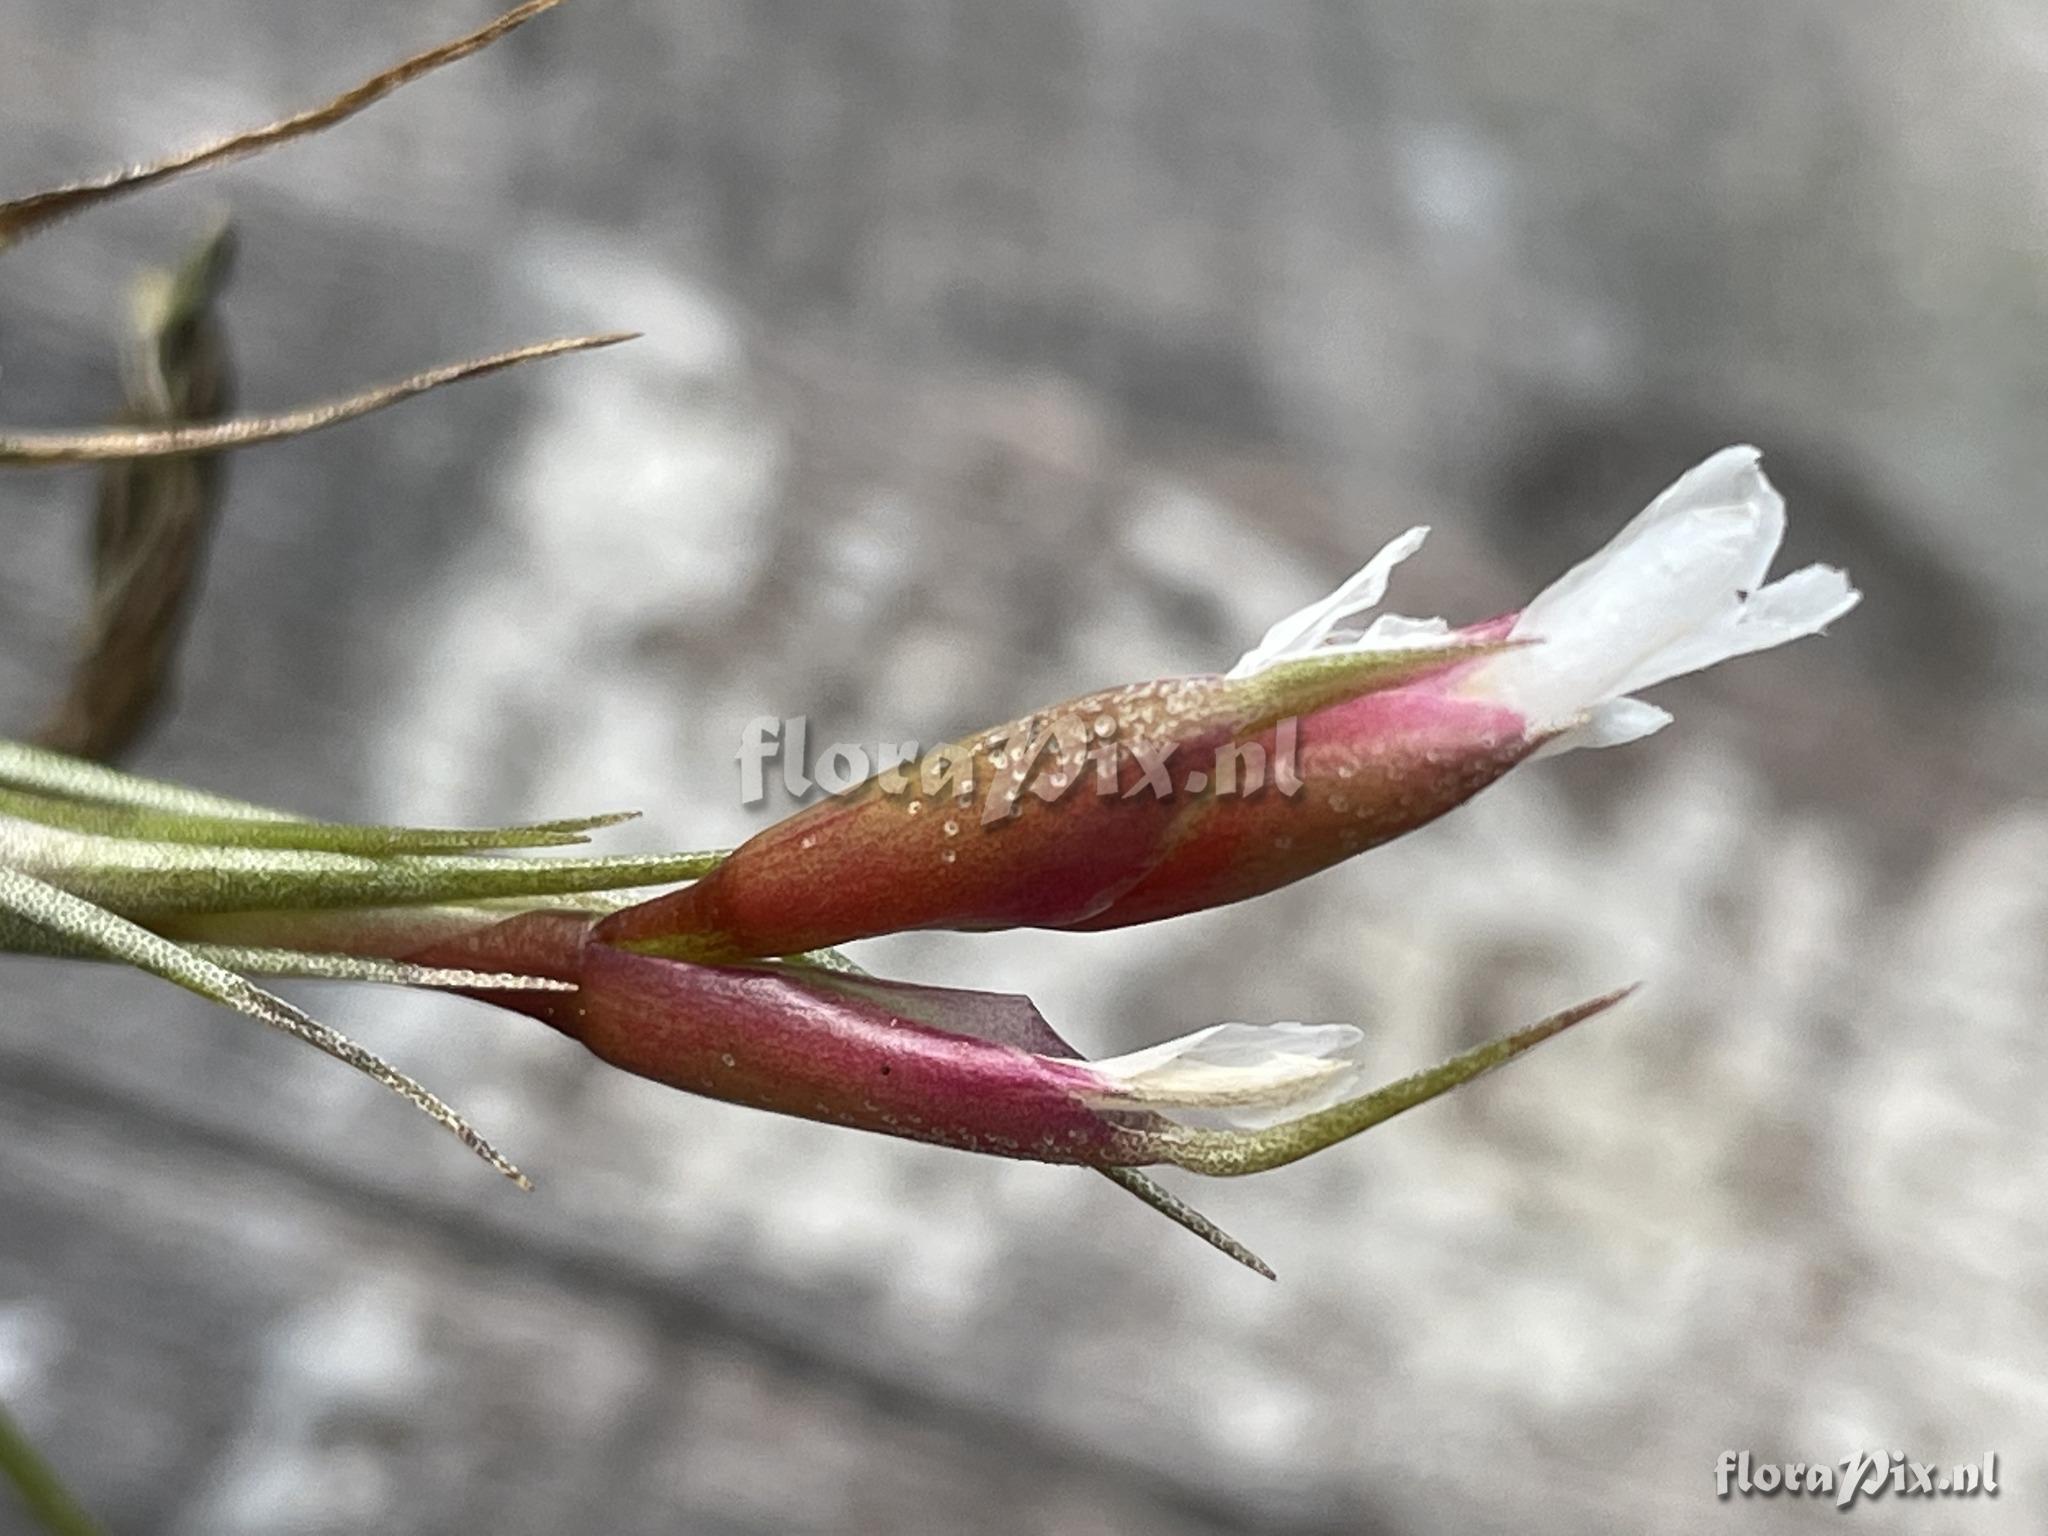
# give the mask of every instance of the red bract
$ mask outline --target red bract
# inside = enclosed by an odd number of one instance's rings
[[[1103,1167],[1149,1162],[1142,1133],[1152,1116],[1105,1114],[1088,1097],[1103,1087],[1024,997],[874,983],[814,969],[707,967],[593,945],[575,1009],[557,1025],[610,1064],[687,1091],[804,1118],[998,1155]]]
[[[1306,659],[1249,680],[1209,676],[1162,680],[1091,694],[994,728],[929,755],[922,766],[878,777],[800,812],[746,842],[702,881],[607,919],[598,930],[608,942],[698,957],[753,957],[796,954],[886,932],[925,928],[1076,927],[1101,914],[1171,852],[1191,811],[1210,798],[1280,799],[1300,789],[1279,777],[1293,768],[1268,744],[1252,759],[1238,749],[1305,713],[1336,699],[1355,698],[1449,671],[1489,648],[1477,641],[1423,651]],[[1189,773],[1200,774],[1207,788],[1187,788]],[[1224,795],[1213,794],[1218,774],[1229,777]]]
[[[1496,780],[1541,746],[1519,715],[1497,706],[1456,696],[1429,683],[1369,695],[1302,719],[1297,730],[1298,793],[1201,798],[1187,807],[1163,855],[1101,911],[1065,927],[1084,930],[1117,928],[1221,906],[1280,888],[1436,819]],[[1268,754],[1276,750],[1275,732],[1258,738]]]

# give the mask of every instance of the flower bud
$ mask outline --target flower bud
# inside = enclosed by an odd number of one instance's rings
[[[1358,595],[1348,587],[1277,626],[1231,673],[1236,678],[1325,652],[1391,642],[1424,645],[1499,636],[1509,643],[1493,653],[1405,685],[1335,705],[1300,722],[1302,795],[1292,802],[1218,797],[1192,812],[1169,854],[1106,909],[1071,927],[1103,930],[1203,910],[1274,890],[1435,819],[1532,755],[1629,742],[1668,725],[1671,716],[1629,694],[1731,657],[1815,633],[1860,601],[1841,571],[1817,564],[1763,585],[1784,533],[1784,503],[1761,472],[1756,449],[1739,447],[1717,453],[1669,488],[1605,547],[1567,573],[1518,613],[1454,634],[1442,623],[1387,615],[1354,632]],[[1387,568],[1419,547],[1422,530],[1411,530],[1362,571],[1367,602],[1378,602]]]
[[[1361,1030],[1346,1024],[1217,1025],[1119,1058],[1083,1061],[1025,997],[904,984],[805,965],[713,966],[591,944],[583,954],[580,992],[550,1020],[613,1066],[686,1091],[811,1120],[995,1155],[1108,1169],[1163,1163],[1219,1174],[1262,1171],[1304,1157],[1470,1079],[1621,999],[1618,993],[1579,1006],[1386,1088],[1359,1093]]]
[[[1196,796],[1185,791],[1184,767],[1201,773],[1238,764],[1235,744],[1305,710],[1444,671],[1492,648],[1461,642],[1420,651],[1311,657],[1249,680],[1204,676],[1155,681],[1086,695],[938,749],[918,767],[887,771],[838,796],[808,807],[750,839],[696,884],[614,915],[598,928],[605,942],[706,959],[800,954],[887,931],[1074,926],[1103,911],[1164,857]]]
[[[606,941],[669,954],[732,958],[791,954],[903,929],[1110,928],[1206,909],[1273,890],[1431,821],[1538,753],[1627,742],[1660,728],[1670,717],[1632,692],[1731,657],[1814,633],[1859,601],[1841,571],[1817,565],[1763,584],[1784,533],[1784,509],[1751,448],[1728,448],[1685,475],[1611,541],[1515,614],[1463,629],[1388,614],[1363,622],[1383,596],[1392,568],[1419,548],[1426,529],[1403,534],[1328,598],[1282,620],[1226,675],[1171,679],[1093,694],[934,753],[916,784],[884,774],[758,834],[696,885],[605,919],[598,931]]]

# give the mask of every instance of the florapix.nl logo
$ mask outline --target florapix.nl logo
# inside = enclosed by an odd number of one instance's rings
[[[1924,1497],[1996,1497],[1999,1490],[1997,1452],[1987,1452],[1977,1461],[1952,1465],[1914,1460],[1902,1452],[1860,1452],[1837,1461],[1781,1462],[1756,1460],[1749,1451],[1723,1450],[1715,1466],[1716,1497],[1818,1497],[1832,1500],[1839,1509],[1848,1509],[1860,1500]]]
[[[777,766],[784,791],[801,800],[816,790],[835,796],[872,781],[882,794],[981,804],[980,820],[987,825],[1016,816],[1027,794],[1051,805],[1077,792],[1113,797],[1246,796],[1272,792],[1292,797],[1300,793],[1298,720],[1282,719],[1255,740],[1228,739],[1206,750],[1186,750],[1180,741],[1124,740],[1114,715],[1098,712],[1091,719],[1069,714],[1037,717],[983,738],[922,750],[916,740],[863,745],[836,741],[811,749],[808,717],[755,717],[744,725],[738,756],[741,803],[754,806],[766,800],[770,765]]]

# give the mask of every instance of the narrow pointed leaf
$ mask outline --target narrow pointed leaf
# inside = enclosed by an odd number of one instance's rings
[[[411,987],[456,990],[574,992],[577,983],[531,972],[427,965],[335,950],[301,949],[265,944],[212,943],[165,934],[197,958],[247,977],[379,983]],[[0,909],[0,953],[78,960],[109,960],[104,948],[35,924],[15,913]]]
[[[100,836],[225,847],[319,851],[381,857],[412,854],[577,845],[588,842],[587,832],[630,820],[635,812],[490,828],[410,828],[194,815],[84,802],[0,787],[0,813],[57,829]]]
[[[434,855],[372,858],[340,853],[192,846],[66,832],[19,821],[0,820],[0,861],[130,917],[283,908],[331,908],[465,902],[483,898],[541,896],[664,884],[698,877],[720,860],[719,852],[567,858]]]
[[[531,0],[471,33],[414,55],[323,104],[256,129],[243,131],[143,166],[127,168],[90,180],[0,203],[0,251],[57,220],[192,172],[220,166],[322,131],[348,119],[420,76],[474,53],[558,4],[560,0]]]
[[[431,904],[315,910],[303,909],[251,910],[152,917],[150,926],[184,943],[377,957],[412,956],[458,943],[521,918],[559,916],[586,923],[601,915],[605,898],[583,897],[441,905]],[[522,955],[482,962],[439,960],[440,964],[460,964],[469,969],[534,971]]]
[[[112,960],[121,961],[224,1005],[317,1048],[386,1086],[443,1126],[492,1167],[525,1189],[531,1183],[443,1100],[354,1041],[238,975],[165,938],[59,888],[12,868],[0,866],[0,910]]]
[[[278,415],[152,428],[114,428],[38,433],[0,433],[0,465],[40,466],[153,458],[216,452],[282,440],[344,423],[444,386],[494,373],[525,362],[615,345],[634,338],[634,333],[621,332],[550,340],[482,358],[437,367],[397,382]]]
[[[12,1486],[22,1506],[49,1536],[103,1536],[103,1529],[86,1511],[8,1413],[4,1405],[0,1403],[0,1478]]]
[[[377,983],[409,987],[456,990],[575,992],[576,983],[543,976],[421,965],[375,958],[261,947],[186,944],[189,954],[244,975],[272,978]]]
[[[281,821],[295,820],[289,814],[247,802],[139,776],[55,750],[0,739],[0,784],[62,797],[178,814]]]
[[[1277,1275],[1259,1256],[1196,1209],[1135,1168],[1123,1167],[1105,1167],[1097,1171],[1203,1241],[1247,1268],[1269,1280],[1277,1280]]]

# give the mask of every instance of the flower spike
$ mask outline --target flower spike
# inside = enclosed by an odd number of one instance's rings
[[[1395,566],[1421,543],[1419,530],[1396,541],[1329,597],[1274,626],[1229,674],[1176,678],[1100,691],[958,743],[937,782],[882,777],[794,816],[732,852],[607,858],[515,858],[428,849],[575,839],[602,819],[477,832],[329,826],[0,743],[0,948],[118,958],[210,996],[345,1059],[409,1097],[513,1178],[519,1175],[428,1091],[247,980],[257,973],[451,988],[548,1023],[615,1067],[679,1089],[785,1115],[962,1150],[1093,1169],[1250,1268],[1270,1274],[1258,1257],[1138,1170],[1160,1164],[1214,1176],[1266,1172],[1328,1148],[1465,1083],[1623,1000],[1625,990],[1590,1000],[1389,1085],[1365,1085],[1361,1029],[1346,1023],[1213,1024],[1139,1051],[1088,1061],[1022,996],[900,983],[866,974],[828,946],[896,928],[1112,927],[1190,912],[1274,889],[1443,814],[1537,752],[1633,740],[1666,718],[1634,692],[1730,657],[1815,633],[1858,601],[1842,572],[1820,565],[1768,582],[1784,512],[1750,449],[1729,449],[1683,478],[1606,546],[1515,613],[1460,628],[1375,612]],[[685,888],[632,905],[618,890],[681,880]]]

